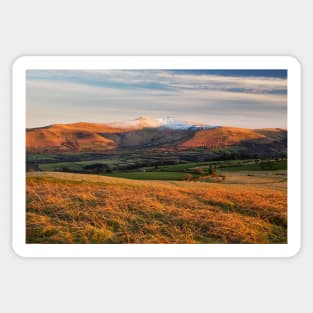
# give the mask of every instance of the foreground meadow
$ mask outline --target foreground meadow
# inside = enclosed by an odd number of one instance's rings
[[[287,243],[287,204],[286,181],[267,176],[242,175],[239,173],[226,175],[228,183],[215,183],[184,181],[149,181],[92,175],[51,172],[34,172],[27,175],[27,223],[26,237],[27,243]]]

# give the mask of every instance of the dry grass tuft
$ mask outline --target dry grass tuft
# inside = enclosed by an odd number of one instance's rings
[[[227,185],[210,183],[178,182],[138,181],[89,175],[58,173],[47,173],[27,177],[27,243],[34,243],[287,243],[287,201],[286,190],[271,189],[271,185],[262,186],[258,185]]]

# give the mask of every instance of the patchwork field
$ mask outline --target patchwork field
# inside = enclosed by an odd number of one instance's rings
[[[287,193],[286,170],[277,170],[272,172],[259,170],[249,171],[225,171],[223,180],[219,182],[183,181],[173,180],[146,180],[149,175],[168,175],[158,169],[150,172],[141,172],[144,178],[133,177],[123,178],[95,175],[52,172],[28,172],[27,177],[27,229],[26,238],[28,243],[287,243]],[[184,174],[176,169],[175,175]],[[163,179],[161,178],[150,177],[150,179]]]

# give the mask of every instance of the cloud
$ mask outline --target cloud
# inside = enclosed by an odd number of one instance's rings
[[[286,127],[287,99],[287,80],[283,78],[250,76],[248,77],[215,75],[198,75],[194,73],[177,72],[161,70],[126,70],[58,71],[36,71],[27,71],[27,97],[28,127],[48,124],[49,116],[55,116],[50,120],[61,122],[82,120],[100,122],[126,119],[144,114],[159,117],[171,115],[181,118],[216,124],[222,124],[226,121],[236,126],[257,126]]]
[[[218,90],[233,91],[235,90],[252,93],[271,93],[275,91],[287,90],[287,80],[282,78],[268,77],[250,77],[214,75],[203,75],[195,74],[191,71],[188,75],[184,70],[181,74],[179,71],[159,70],[76,70],[60,71],[52,70],[48,71],[44,70],[38,70],[34,71],[28,71],[28,80],[45,80],[57,82],[69,82],[73,83],[93,86],[126,89],[133,89],[162,90],[173,91],[190,89],[193,90]]]

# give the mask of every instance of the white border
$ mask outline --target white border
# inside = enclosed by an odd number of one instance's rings
[[[12,239],[13,249],[17,255],[25,257],[288,257],[293,256],[299,252],[301,244],[301,125],[301,68],[299,62],[294,58],[286,56],[87,56],[24,56],[17,59],[13,65],[13,89],[12,156],[13,163],[12,174],[12,203],[13,211],[12,216],[13,228]],[[288,244],[156,244],[25,244],[26,219],[25,200],[25,144],[26,80],[26,69],[288,69]]]

